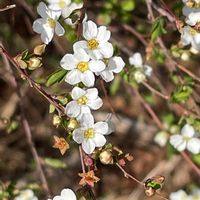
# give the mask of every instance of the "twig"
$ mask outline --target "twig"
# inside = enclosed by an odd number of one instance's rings
[[[25,70],[21,69],[17,62],[12,58],[14,57],[11,57],[5,49],[0,45],[0,52],[2,52],[13,65],[18,71],[22,79],[24,79],[28,81],[31,87],[33,87],[35,89],[44,97],[55,107],[59,114],[65,115],[64,109],[63,106],[62,106],[45,91],[44,90],[41,86],[32,79],[29,76],[26,72]]]
[[[169,100],[170,97],[167,95],[163,94],[155,89],[146,82],[145,81],[141,83],[147,88],[154,94],[155,94],[160,97],[166,100]]]
[[[22,120],[22,123],[27,140],[32,153],[34,159],[36,163],[37,170],[39,174],[40,179],[42,184],[42,186],[47,196],[51,195],[50,194],[50,191],[48,185],[44,172],[41,165],[40,159],[32,139],[32,135],[29,124],[26,117],[23,105],[23,97],[21,93],[15,77],[13,73],[12,69],[5,54],[2,52],[0,52],[5,62],[5,66],[10,75],[10,81],[12,85],[17,91],[18,98],[20,99],[19,104],[20,104],[20,108]],[[1,41],[0,44],[1,45],[2,45]]]
[[[7,10],[15,8],[17,6],[14,4],[10,5],[8,5],[4,8],[0,8],[0,12],[7,11]]]
[[[200,168],[194,164],[192,160],[190,158],[185,152],[181,152],[182,157],[186,160],[191,167],[198,175],[200,178]]]
[[[155,19],[152,9],[152,5],[151,7],[152,3],[152,0],[145,0],[148,11],[148,17],[151,22],[155,21]]]
[[[77,32],[77,39],[79,40],[82,34],[82,23],[84,19],[87,8],[87,6],[88,0],[84,0],[83,5],[83,6],[80,10],[80,15],[77,21],[77,28],[76,26]]]
[[[85,173],[86,171],[85,172],[85,167],[83,157],[83,151],[81,145],[79,145],[79,152],[81,160],[82,172]]]
[[[105,97],[108,102],[110,106],[111,111],[115,117],[119,120],[120,120],[113,107],[109,97],[108,97],[106,88],[105,87],[103,80],[100,80],[101,86],[104,93]]]

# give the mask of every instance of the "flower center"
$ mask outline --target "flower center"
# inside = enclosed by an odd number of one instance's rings
[[[183,138],[187,143],[190,139],[191,141],[191,137],[187,136],[184,136]]]
[[[83,96],[81,97],[77,100],[79,105],[86,105],[88,101],[88,100],[86,96]]]
[[[54,29],[56,25],[56,21],[54,19],[50,18],[47,19],[47,25],[48,23],[49,27],[53,29],[53,27]]]
[[[99,45],[98,41],[94,39],[90,39],[92,40],[88,40],[87,43],[88,48],[92,50],[97,49]]]
[[[81,62],[77,65],[77,69],[81,71],[82,73],[88,70],[89,68],[88,66],[88,62]]]
[[[91,128],[87,129],[84,133],[84,138],[89,139],[94,137],[95,133],[95,132],[93,128]]]
[[[192,34],[193,36],[197,34],[197,31],[195,29],[191,28],[190,29],[191,36]]]
[[[59,4],[58,2],[60,8],[62,9],[63,8],[66,6],[65,1],[66,0],[59,0]]]

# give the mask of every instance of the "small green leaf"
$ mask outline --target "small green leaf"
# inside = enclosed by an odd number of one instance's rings
[[[164,19],[161,17],[160,17],[156,19],[153,25],[151,32],[151,40],[154,40],[161,36],[162,34],[166,34],[167,32],[165,28],[164,27]]]
[[[150,180],[146,183],[146,187],[150,187],[156,190],[157,190],[161,188],[161,184],[157,182],[154,180]]]
[[[118,75],[113,81],[110,86],[110,92],[112,96],[116,95],[116,94],[120,87],[120,85],[121,79]]]
[[[9,125],[6,130],[8,134],[9,133],[10,133],[16,130],[19,126],[19,122],[15,121],[12,121]]]
[[[51,104],[49,106],[49,113],[53,113],[55,111],[55,107]]]
[[[66,75],[67,73],[67,71],[63,69],[60,69],[56,71],[49,75],[49,76],[47,80],[46,85],[48,87],[55,84],[56,83],[61,82]]]
[[[181,86],[179,87],[172,93],[171,98],[172,102],[179,103],[185,103],[188,99],[192,93],[193,90],[192,89],[190,86]]]
[[[54,168],[66,168],[67,167],[65,163],[62,161],[58,159],[50,158],[45,158],[45,160],[44,160],[46,165],[47,165]]]

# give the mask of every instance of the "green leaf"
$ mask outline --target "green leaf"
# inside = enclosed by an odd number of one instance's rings
[[[47,78],[46,86],[48,87],[54,85],[56,83],[57,83],[61,82],[66,75],[67,73],[67,71],[63,69],[60,69],[56,71],[49,75],[48,80]]]
[[[200,166],[200,154],[197,154],[192,156],[192,160],[198,165]]]
[[[172,102],[179,103],[185,103],[188,99],[192,93],[193,89],[189,86],[181,86],[177,88],[176,91],[173,92],[171,96],[171,98]]]
[[[9,125],[6,130],[8,134],[9,133],[10,133],[16,130],[19,126],[19,122],[17,121],[12,121]]]
[[[150,180],[146,183],[146,187],[150,187],[156,190],[157,190],[161,188],[161,184],[157,182],[154,180]]]
[[[156,19],[152,27],[151,34],[151,40],[154,40],[161,36],[162,34],[166,34],[167,32],[165,28],[164,27],[164,19],[161,17],[160,17]]]
[[[110,92],[112,96],[116,95],[116,94],[120,87],[120,85],[121,79],[118,75],[113,81],[110,86]]]
[[[67,167],[65,163],[62,161],[58,159],[50,158],[45,158],[45,160],[44,160],[46,165],[47,165],[54,168],[66,168]]]
[[[55,107],[51,104],[49,106],[49,113],[53,113],[55,111]]]

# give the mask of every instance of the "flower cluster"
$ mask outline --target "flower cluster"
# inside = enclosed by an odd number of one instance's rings
[[[152,70],[151,66],[144,64],[142,58],[141,54],[138,52],[134,53],[130,58],[129,56],[129,62],[131,66],[132,64],[135,68],[136,69],[134,73],[134,79],[139,83],[143,82],[146,78],[146,76],[151,76],[152,72]]]
[[[194,189],[190,195],[189,195],[183,190],[179,190],[176,192],[174,192],[170,194],[170,200],[196,200],[200,199],[200,189]]]
[[[195,131],[193,127],[191,125],[187,124],[182,128],[181,133],[182,134],[177,134],[170,136],[170,140],[169,140],[171,145],[179,151],[184,151],[186,149],[191,152],[191,153],[196,154],[200,153],[200,139],[196,137],[195,136]]]
[[[181,42],[184,46],[189,45],[191,44],[192,48],[197,49],[195,50],[200,50],[200,25],[199,27],[200,23],[200,1],[198,0],[183,0],[183,2],[185,5],[182,10],[183,14],[185,17],[185,25],[180,29],[181,35]]]

